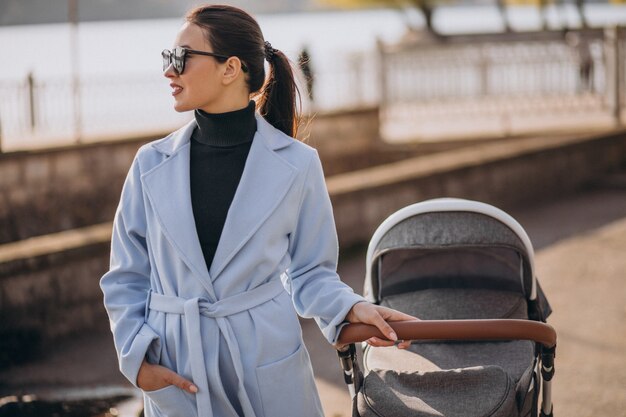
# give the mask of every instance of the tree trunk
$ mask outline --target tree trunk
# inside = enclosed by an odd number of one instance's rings
[[[547,14],[546,9],[547,4],[547,0],[539,0],[539,4],[540,12],[542,23],[542,28],[544,31],[548,31],[549,29]]]
[[[432,24],[432,16],[434,11],[434,7],[430,3],[430,1],[426,0],[411,0],[412,5],[423,13],[425,20],[426,25],[426,29],[431,35],[439,36],[439,35],[434,28]]]
[[[581,27],[586,30],[589,26],[584,13],[584,9],[583,4],[584,6],[584,0],[576,0],[576,6],[581,24]]]
[[[506,10],[506,5],[504,0],[496,0],[497,6],[502,19],[503,24],[506,32],[512,32],[512,28],[511,27],[510,22],[506,13],[507,9]]]

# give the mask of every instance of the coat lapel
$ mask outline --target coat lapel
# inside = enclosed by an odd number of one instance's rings
[[[167,138],[152,144],[155,149],[167,156],[162,162],[142,175],[142,179],[145,191],[163,233],[176,249],[180,257],[196,276],[200,278],[203,285],[212,296],[214,296],[203,256],[197,235],[190,197],[190,178],[189,139],[196,124],[193,120]]]
[[[257,114],[257,130],[247,158],[243,173],[227,215],[215,256],[210,269],[210,275],[215,281],[226,266],[263,223],[272,213],[285,196],[296,176],[297,169],[274,151],[279,148],[288,145],[295,140],[284,135],[271,126],[267,121]]]
[[[199,278],[209,293],[214,296],[211,281],[216,280],[227,265],[270,215],[285,196],[296,176],[297,169],[274,151],[290,144],[294,139],[282,134],[256,113],[257,129],[247,158],[242,176],[230,206],[211,267],[208,272],[199,242],[191,204],[190,185],[190,136],[197,124],[194,119],[170,136],[152,144],[155,149],[168,156],[161,163],[142,175],[145,190],[166,237],[176,249],[180,257]]]

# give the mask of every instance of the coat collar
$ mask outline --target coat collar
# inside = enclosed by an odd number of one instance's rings
[[[163,161],[141,176],[145,190],[165,236],[177,250],[178,254],[200,280],[211,296],[215,297],[212,284],[244,245],[272,213],[284,197],[296,177],[297,169],[275,151],[291,144],[295,140],[276,129],[257,113],[257,129],[251,145],[240,181],[229,209],[212,264],[208,271],[199,242],[192,209],[190,190],[190,136],[197,123],[193,120],[164,139],[152,143],[152,147],[167,156]]]
[[[156,150],[168,156],[172,155],[179,149],[190,141],[191,135],[197,124],[196,120],[192,119],[188,123],[166,137],[160,140],[153,142],[152,145]],[[255,113],[255,117],[257,121],[257,132],[262,135],[267,146],[273,150],[277,150],[289,145],[294,139],[283,133],[274,127],[268,122],[259,113]]]

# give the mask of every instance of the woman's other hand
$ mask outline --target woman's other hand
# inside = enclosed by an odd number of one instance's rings
[[[345,319],[351,323],[361,323],[373,325],[391,340],[384,340],[377,337],[372,337],[366,341],[369,345],[378,347],[385,346],[393,346],[397,340],[397,336],[387,321],[395,321],[418,320],[418,318],[409,315],[396,310],[381,306],[368,302],[363,301],[355,304],[348,313]],[[398,348],[405,349],[410,346],[411,342],[409,339],[408,341],[400,341],[397,345]]]
[[[144,360],[139,370],[137,377],[137,386],[144,391],[152,391],[160,389],[170,385],[174,385],[190,393],[197,393],[198,389],[192,382],[184,378],[168,368],[160,365],[151,364]]]

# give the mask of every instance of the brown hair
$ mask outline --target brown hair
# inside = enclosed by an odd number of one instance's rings
[[[255,99],[257,108],[267,121],[276,128],[295,138],[300,120],[300,112],[301,106],[300,93],[295,81],[290,61],[283,52],[272,48],[268,58],[269,64],[269,76],[266,80],[264,64],[266,57],[266,46],[262,32],[256,20],[246,12],[236,7],[225,5],[202,5],[189,10],[184,19],[203,28],[207,39],[214,52],[228,56],[236,56],[247,66],[247,74],[246,81],[250,92]],[[298,106],[296,106],[296,95],[298,99]]]

